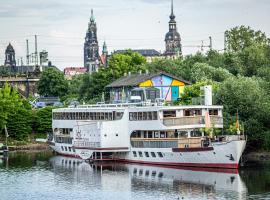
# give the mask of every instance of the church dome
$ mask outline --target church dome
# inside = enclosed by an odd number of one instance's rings
[[[6,49],[6,53],[13,52],[15,52],[13,47],[9,42],[9,44]]]
[[[180,34],[176,31],[170,31],[166,34],[165,38],[165,42],[167,40],[180,40]]]

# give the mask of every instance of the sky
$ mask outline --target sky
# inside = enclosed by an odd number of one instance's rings
[[[109,52],[119,49],[138,49],[142,48],[155,49],[164,53],[165,45],[164,38],[168,28],[171,0],[61,0],[0,0],[0,65],[4,63],[4,56],[5,49],[9,42],[13,45],[16,53],[16,59],[22,57],[25,64],[26,50],[26,39],[29,40],[30,53],[34,52],[34,35],[37,35],[38,41],[38,51],[47,50],[49,54],[49,60],[60,69],[67,67],[83,67],[83,45],[86,32],[92,9],[97,23],[99,45],[101,51],[103,42],[106,41]],[[174,12],[176,16],[177,28],[181,36],[184,55],[193,54],[202,49],[198,46],[201,46],[203,40],[205,46],[209,45],[209,35],[213,40],[213,48],[217,50],[223,50],[224,31],[238,25],[243,25],[250,26],[252,29],[264,31],[269,38],[270,36],[270,0],[174,0]],[[209,48],[205,47],[202,52],[206,52]]]

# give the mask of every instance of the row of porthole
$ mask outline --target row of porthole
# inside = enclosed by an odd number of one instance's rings
[[[145,157],[150,157],[151,154],[151,157],[155,157],[154,158],[158,156],[158,157],[162,157],[160,158],[164,157],[164,154],[160,152],[158,152],[154,153],[156,152],[150,152],[150,155],[149,152],[144,152]],[[139,157],[143,157],[143,152],[139,151],[138,152],[138,156],[136,151],[133,151],[133,157],[138,157],[139,154]],[[156,153],[158,154],[156,156]]]
[[[62,146],[61,145],[61,149],[62,151],[66,151],[69,152],[67,151],[72,152],[72,149],[74,153],[75,151],[76,150],[70,147],[64,146],[66,147]]]

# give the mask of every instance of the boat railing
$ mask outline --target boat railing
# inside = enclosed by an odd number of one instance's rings
[[[163,119],[163,123],[165,126],[169,126],[186,125],[201,125],[205,124],[205,117],[203,116],[184,116],[186,117],[170,118],[165,118]],[[210,116],[210,118],[211,124],[216,125],[223,125],[223,118],[218,116]]]
[[[143,107],[154,106],[158,106],[160,105],[156,103],[152,103],[148,101],[144,102],[134,103],[123,103],[107,104],[101,104],[85,105],[80,105],[76,107],[79,108],[103,108],[112,107],[114,108],[121,107],[119,108],[124,107]]]
[[[85,148],[83,147],[88,148],[99,148],[101,147],[101,143],[99,142],[93,142],[79,141],[75,141],[74,144],[75,147],[81,147]]]

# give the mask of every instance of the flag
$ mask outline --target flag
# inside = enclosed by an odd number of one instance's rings
[[[207,110],[205,113],[205,126],[206,128],[210,128],[211,124],[209,112]]]
[[[238,111],[237,109],[236,120],[236,126],[237,134],[240,134],[240,127],[239,120]]]

